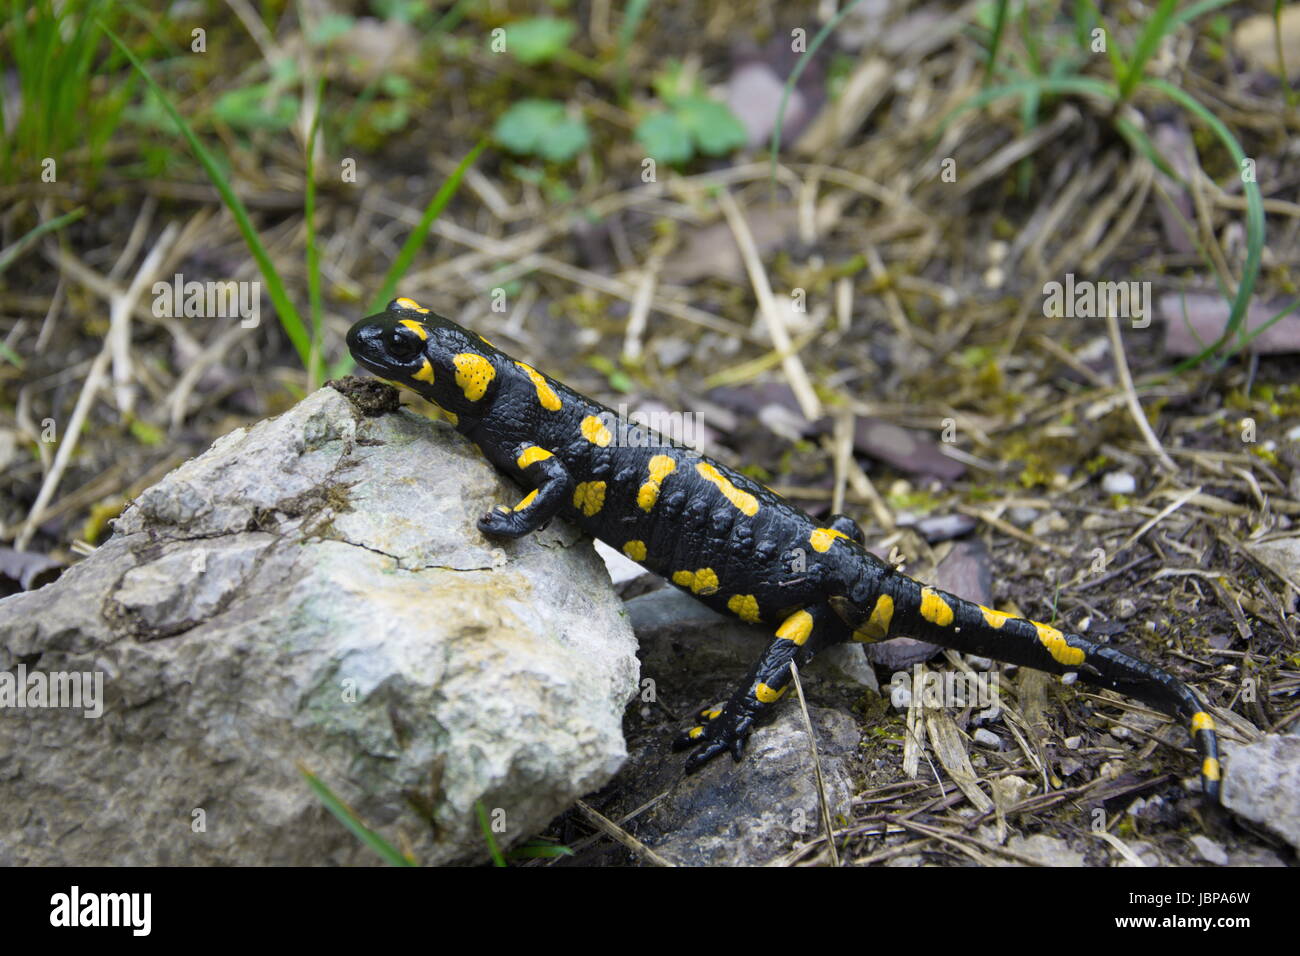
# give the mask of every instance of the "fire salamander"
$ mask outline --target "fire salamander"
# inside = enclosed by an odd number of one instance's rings
[[[398,298],[382,313],[360,320],[348,332],[347,343],[358,364],[377,376],[410,389],[441,408],[458,431],[479,446],[489,460],[528,491],[516,505],[499,506],[480,517],[477,527],[486,535],[517,539],[561,515],[714,609],[771,630],[775,637],[728,702],[701,712],[700,723],[679,735],[674,749],[695,748],[685,764],[689,773],[726,750],[739,761],[747,735],[786,693],[792,661],[802,668],[821,648],[847,641],[878,642],[903,634],[963,652],[1059,674],[1125,694],[1186,722],[1199,752],[1204,793],[1217,801],[1221,776],[1214,722],[1197,695],[1170,673],[1112,648],[1045,624],[1001,613],[917,582],[869,553],[857,523],[842,514],[821,523],[762,485],[709,458],[618,417],[612,411],[495,348],[487,340],[407,298]]]

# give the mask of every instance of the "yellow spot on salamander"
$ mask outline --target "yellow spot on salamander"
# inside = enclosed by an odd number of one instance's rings
[[[691,739],[697,739],[705,733],[705,728],[702,726],[694,726],[688,733],[688,737]]]
[[[674,471],[677,463],[672,457],[665,455],[655,455],[649,462],[649,476],[647,481],[642,484],[638,492],[638,504],[641,509],[647,512],[651,511],[657,500],[662,484],[666,477]]]
[[[853,635],[854,640],[861,642],[873,642],[887,639],[894,611],[894,601],[890,595],[883,594],[878,597],[869,619],[856,630]]]
[[[538,492],[536,488],[527,495],[515,506],[514,511],[522,511],[531,505],[537,496]]]
[[[761,682],[756,687],[754,693],[756,699],[763,703],[769,704],[778,701],[788,688],[783,688],[776,690]]]
[[[454,357],[453,362],[457,370],[455,380],[469,401],[477,401],[483,397],[495,375],[495,370],[490,361],[482,356],[471,353],[460,353]]]
[[[719,472],[715,466],[706,462],[696,464],[696,470],[701,477],[718,487],[725,497],[738,509],[747,516],[752,516],[757,513],[759,507],[758,501],[753,495],[739,489],[725,476]]]
[[[1031,622],[1037,631],[1039,640],[1047,649],[1054,660],[1065,666],[1076,666],[1083,663],[1086,657],[1085,652],[1081,649],[1070,646],[1066,641],[1062,632],[1050,626],[1037,622]]]
[[[600,447],[605,447],[609,445],[612,439],[610,431],[597,416],[587,416],[581,423],[581,433],[586,440]]]
[[[1221,768],[1218,760],[1214,758],[1207,758],[1203,761],[1202,770],[1202,775],[1207,779],[1211,781],[1219,781],[1221,778]]]
[[[400,307],[417,311],[421,313],[428,314],[430,310],[421,306],[414,300],[408,297],[401,297],[396,300],[396,304]]]
[[[518,457],[516,461],[517,467],[522,470],[539,461],[551,458],[552,454],[548,451],[538,446],[528,446]]]
[[[758,623],[761,619],[759,606],[756,597],[751,594],[737,594],[728,599],[728,609],[743,620],[749,623]]]
[[[823,553],[828,551],[836,538],[847,538],[848,536],[837,530],[825,528],[820,528],[813,531],[810,537],[810,543],[814,550]]]
[[[980,609],[987,624],[994,629],[1001,629],[1008,620],[1014,619],[1013,616],[980,605]]]
[[[934,589],[923,587],[921,593],[920,615],[926,620],[938,626],[945,627],[952,623],[954,616],[951,606]]]
[[[776,637],[791,641],[797,645],[802,646],[808,639],[812,632],[814,623],[812,615],[807,610],[800,610],[787,617],[776,631]]]
[[[1205,730],[1213,731],[1215,728],[1215,724],[1211,716],[1205,712],[1196,712],[1191,719],[1191,730],[1193,733]]]
[[[712,568],[703,568],[696,571],[683,570],[675,573],[672,578],[673,582],[682,587],[687,588],[697,595],[710,595],[717,592],[719,588],[719,580]]]
[[[411,376],[414,380],[426,382],[432,384],[434,381],[434,371],[432,365],[426,357],[423,361],[422,368]]]
[[[639,562],[645,560],[647,553],[647,549],[644,541],[638,540],[631,540],[625,543],[622,550],[630,558]]]
[[[550,411],[559,411],[563,404],[558,396],[548,383],[543,375],[525,363],[516,361],[516,365],[524,371],[531,381],[536,390],[539,402],[544,408]]]
[[[574,507],[590,518],[601,510],[605,501],[606,483],[601,481],[579,483],[575,489],[573,501]]]
[[[426,341],[428,337],[428,332],[420,321],[408,319],[402,319],[399,323],[416,333],[422,341]]]

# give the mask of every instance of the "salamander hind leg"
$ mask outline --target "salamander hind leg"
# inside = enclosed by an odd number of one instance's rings
[[[547,450],[535,445],[521,444],[515,451],[516,465],[526,480],[536,487],[512,508],[503,505],[483,515],[476,525],[485,534],[509,538],[517,538],[540,529],[556,516],[567,500],[572,497],[574,482],[563,464]]]
[[[718,754],[729,751],[737,762],[741,759],[745,741],[757,722],[768,716],[788,688],[791,661],[801,668],[811,660],[816,651],[831,641],[829,609],[822,604],[794,612],[778,627],[775,638],[745,680],[726,703],[700,712],[702,723],[680,734],[672,743],[675,750],[696,748],[686,761],[686,772],[693,773]]]

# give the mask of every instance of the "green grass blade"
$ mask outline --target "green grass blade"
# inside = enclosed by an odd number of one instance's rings
[[[1076,8],[1076,21],[1081,24],[1087,24],[1085,28],[1089,34],[1086,38],[1087,45],[1085,49],[1091,50],[1091,29],[1100,26],[1104,29],[1102,15],[1094,0],[1078,0]],[[1124,61],[1116,43],[1106,30],[1105,47],[1107,56],[1111,63],[1114,78],[1118,81],[1123,77],[1125,69]]]
[[[1228,323],[1220,339],[1197,355],[1184,360],[1175,367],[1175,373],[1196,366],[1213,354],[1235,335],[1245,319],[1247,309],[1261,266],[1265,218],[1258,182],[1242,182],[1247,204],[1246,228],[1247,236],[1247,252],[1242,275],[1232,307]],[[1166,95],[1207,125],[1228,150],[1240,170],[1246,158],[1244,151],[1236,138],[1220,119],[1188,93],[1163,80],[1151,79],[1148,84]]]
[[[1161,172],[1182,185],[1186,185],[1182,178],[1157,149],[1145,132],[1130,121],[1117,117],[1114,121],[1115,128],[1135,152],[1145,157],[1157,167]]]
[[[21,370],[25,367],[25,363],[21,356],[16,353],[13,349],[4,342],[0,342],[0,357],[12,364],[18,369]]]
[[[936,142],[948,125],[960,115],[973,109],[980,109],[999,99],[1012,96],[1035,94],[1039,96],[1070,94],[1095,96],[1114,101],[1118,96],[1116,88],[1112,85],[1100,80],[1084,77],[1037,77],[982,90],[954,108],[942,119],[933,137]]]
[[[198,139],[192,129],[145,67],[119,37],[101,21],[99,25],[122,52],[145,81],[182,134],[226,204],[262,274],[282,328],[295,348],[305,369],[310,368],[311,354],[310,336],[299,314],[288,297],[284,285],[250,219],[246,209],[212,156]]]
[[[1177,26],[1173,21],[1177,0],[1160,0],[1158,7],[1140,35],[1132,55],[1126,65],[1123,75],[1118,77],[1121,100],[1127,100],[1142,78],[1146,63],[1154,53],[1161,39]]]
[[[617,51],[616,55],[618,79],[618,90],[620,102],[627,103],[629,80],[626,58],[627,54],[641,21],[649,6],[649,0],[629,0],[619,27]]]
[[[1003,37],[1009,0],[997,0],[994,23],[982,83],[983,87],[988,87],[993,80],[994,70]]]
[[[789,98],[799,78],[820,47],[843,19],[863,1],[852,0],[824,25],[815,36],[789,76],[784,86],[776,117],[770,148],[771,186],[775,189],[780,140],[786,110]]]
[[[43,235],[57,230],[83,217],[86,211],[84,207],[78,207],[70,212],[39,224],[25,234],[0,253],[0,275],[14,262],[34,243]]]
[[[456,193],[466,172],[486,147],[488,141],[482,140],[466,154],[450,177],[445,181],[427,206],[419,223],[410,234],[388,271],[378,293],[371,301],[369,312],[377,312],[388,302],[422,246],[433,224]]]
[[[395,866],[410,867],[416,866],[416,862],[401,853],[380,835],[367,827],[356,817],[355,813],[334,794],[330,788],[313,773],[300,764],[297,768],[322,804],[355,836],[386,861]]]
[[[1174,14],[1171,23],[1171,29],[1182,25],[1207,13],[1238,1],[1236,0],[1202,0]]]
[[[319,249],[314,221],[316,209],[315,150],[321,119],[321,108],[324,92],[324,76],[318,80],[316,92],[316,106],[306,148],[305,220],[306,242],[306,259],[311,325],[311,348],[310,352],[308,390],[313,392],[319,385],[323,377],[322,338],[323,307],[320,282]]]
[[[1283,6],[1283,0],[1274,0],[1273,12],[1275,53],[1287,103],[1294,104],[1295,94],[1290,82],[1289,73],[1285,61],[1284,45],[1282,35],[1281,17]]]
[[[486,810],[481,801],[475,801],[475,808],[479,823],[493,861],[494,866],[501,867],[507,867],[506,860],[493,834]]]
[[[1244,335],[1238,343],[1224,354],[1224,358],[1228,358],[1245,348],[1265,331],[1290,314],[1300,309],[1300,298],[1289,304],[1257,328]]]

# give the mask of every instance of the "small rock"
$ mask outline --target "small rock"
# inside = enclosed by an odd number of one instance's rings
[[[1223,792],[1223,804],[1229,809],[1274,831],[1300,850],[1300,736],[1271,734],[1250,745],[1226,746]]]
[[[1069,521],[1056,511],[1052,511],[1040,517],[1031,524],[1030,533],[1037,537],[1045,537],[1052,534],[1058,534],[1070,530],[1071,526]]]
[[[979,745],[994,750],[1000,750],[1004,749],[1003,741],[998,735],[984,728],[979,728],[974,731],[973,738],[974,742]]]
[[[1114,612],[1116,617],[1122,620],[1129,620],[1138,614],[1138,608],[1135,602],[1131,599],[1127,597],[1121,597],[1114,602]]]
[[[1006,513],[1007,520],[1013,524],[1020,527],[1024,527],[1030,524],[1038,517],[1039,511],[1035,508],[1024,506],[1017,506],[1009,509]]]
[[[1059,866],[1078,867],[1083,865],[1084,857],[1082,853],[1073,850],[1062,840],[1042,834],[1035,834],[1029,837],[1013,836],[1007,843],[1008,849],[1019,854],[1034,858],[1049,866]],[[1023,865],[1017,862],[1002,860],[999,865],[1010,866]]]
[[[1229,861],[1228,854],[1219,844],[1205,836],[1197,834],[1191,837],[1191,842],[1202,859],[1210,863],[1221,866],[1227,865]]]
[[[1109,495],[1131,495],[1136,492],[1137,484],[1135,477],[1128,472],[1117,471],[1108,473],[1102,478],[1102,490]]]
[[[1077,750],[1081,747],[1082,741],[1081,736],[1077,735],[1065,738],[1064,743],[1065,747],[1070,750]]]
[[[685,361],[694,353],[694,346],[682,338],[670,337],[659,340],[655,345],[655,356],[662,367],[670,369]]]

